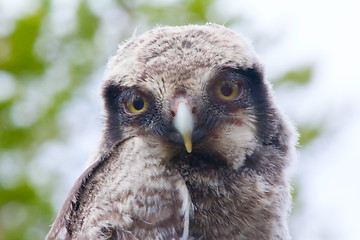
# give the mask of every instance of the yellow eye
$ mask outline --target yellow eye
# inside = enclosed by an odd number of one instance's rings
[[[217,94],[221,99],[226,100],[232,100],[239,96],[240,88],[239,90],[239,85],[233,82],[229,81],[223,81],[217,86],[216,91]]]
[[[147,102],[146,98],[140,95],[135,94],[129,98],[126,102],[125,107],[126,105],[126,110],[130,113],[134,114],[138,114],[146,110],[148,106],[148,102]]]

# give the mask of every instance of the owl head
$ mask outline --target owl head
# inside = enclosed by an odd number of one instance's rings
[[[166,161],[177,155],[188,156],[201,156],[213,164],[233,168],[237,168],[243,165],[247,155],[251,155],[258,146],[277,144],[279,148],[286,148],[286,144],[280,143],[278,136],[281,126],[277,109],[273,106],[269,84],[264,79],[262,67],[252,47],[242,36],[222,26],[210,24],[204,26],[168,27],[160,27],[133,38],[122,44],[116,55],[111,58],[107,67],[103,92],[106,113],[105,144],[111,148],[125,139],[136,137],[141,138],[157,154]]]

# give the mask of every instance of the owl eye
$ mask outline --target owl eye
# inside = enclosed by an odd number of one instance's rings
[[[145,97],[139,94],[134,94],[129,97],[129,99],[125,102],[124,106],[126,111],[131,114],[138,114],[144,111],[148,108],[148,103]]]
[[[240,87],[237,83],[230,81],[222,81],[217,85],[216,92],[217,96],[221,99],[226,100],[231,100],[235,99],[240,95],[241,91],[241,85]]]

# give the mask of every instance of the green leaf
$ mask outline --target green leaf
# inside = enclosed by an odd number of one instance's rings
[[[78,18],[78,22],[77,33],[80,38],[85,39],[92,40],[98,28],[99,24],[99,19],[91,10],[88,5],[87,1],[81,1],[77,13]]]
[[[3,189],[0,182],[0,204],[1,208],[0,229],[0,239],[7,239],[11,240],[22,239],[43,239],[49,229],[49,225],[53,220],[53,211],[51,206],[47,199],[44,199],[37,194],[36,188],[28,184],[24,180],[21,184],[11,189]]]
[[[2,67],[2,69],[12,73],[15,75],[32,74],[40,74],[44,71],[46,63],[38,58],[33,51],[35,42],[38,36],[40,30],[41,24],[46,13],[45,7],[42,7],[34,14],[30,16],[20,19],[16,22],[16,26],[14,32],[5,38],[0,40],[8,46],[10,54],[9,56],[0,59],[0,64]]]
[[[307,66],[297,70],[292,70],[286,73],[282,76],[272,81],[274,88],[286,83],[290,83],[296,85],[304,85],[309,83],[311,79],[313,70],[312,67],[313,66]]]
[[[310,143],[321,134],[322,130],[321,127],[317,126],[301,126],[297,128],[300,135],[299,142],[299,146],[302,147],[306,146]]]

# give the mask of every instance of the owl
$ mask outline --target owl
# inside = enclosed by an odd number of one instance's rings
[[[196,25],[176,27],[159,27],[132,38],[120,46],[116,55],[109,60],[102,89],[105,113],[105,125],[98,152],[92,163],[79,178],[70,192],[48,234],[46,239],[159,239],[289,239],[287,217],[291,203],[290,188],[286,171],[294,154],[296,142],[296,131],[281,113],[274,102],[271,86],[264,78],[264,71],[253,48],[242,36],[222,26],[210,24],[200,26]]]

